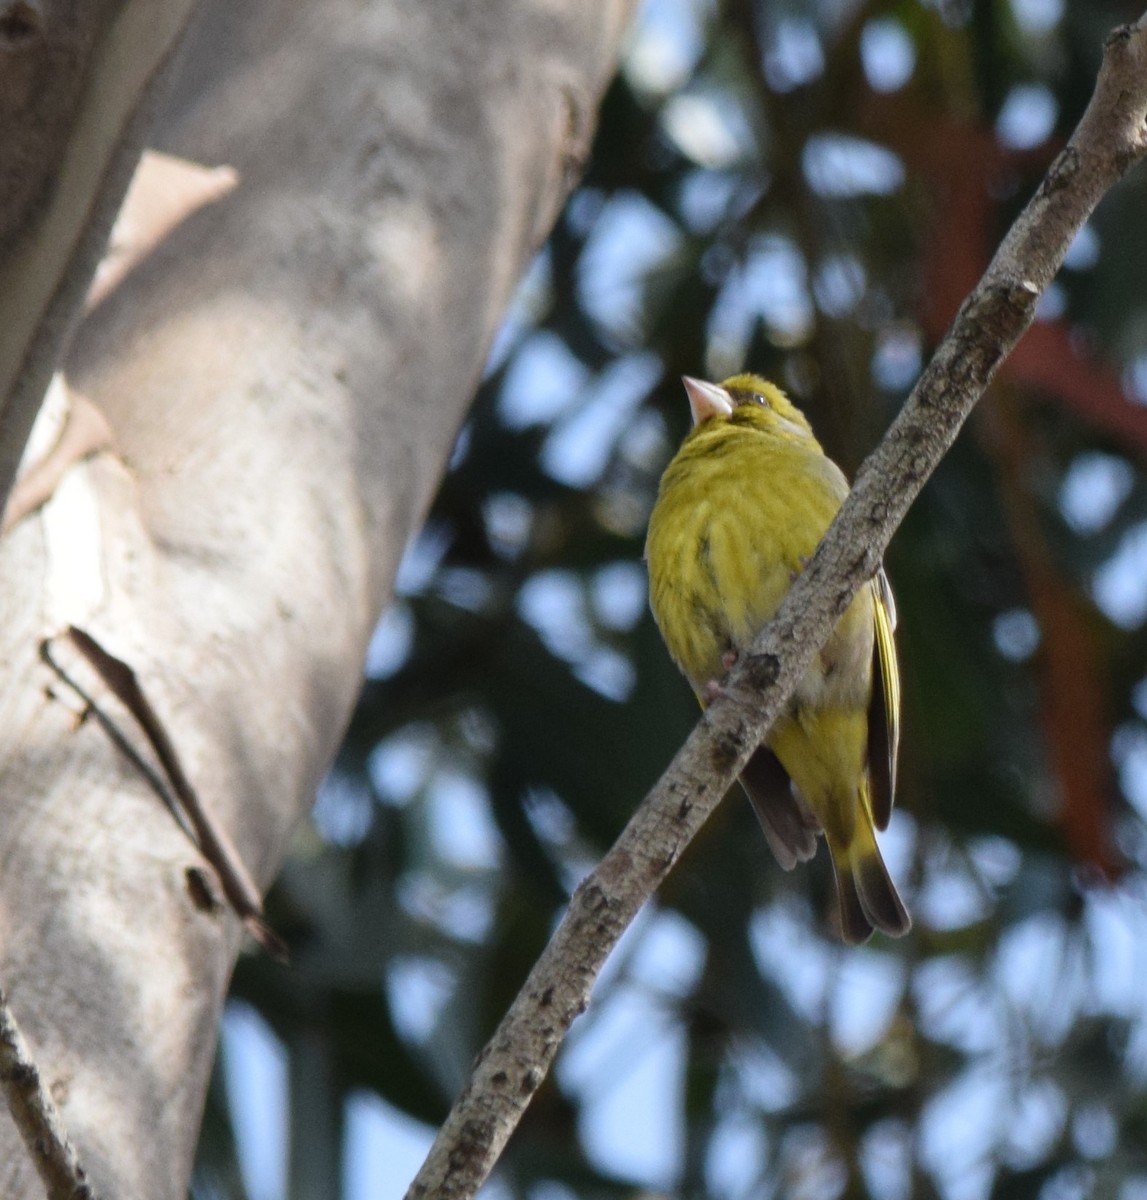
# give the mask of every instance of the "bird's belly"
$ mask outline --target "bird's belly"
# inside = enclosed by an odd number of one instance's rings
[[[826,643],[817,654],[794,692],[793,704],[812,709],[866,709],[871,695],[871,667],[874,648],[874,618],[870,588],[866,585],[855,597]]]

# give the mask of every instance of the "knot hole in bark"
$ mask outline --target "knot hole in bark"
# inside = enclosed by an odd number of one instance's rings
[[[0,49],[17,50],[25,47],[42,35],[44,22],[42,7],[38,0],[5,0],[0,6]]]

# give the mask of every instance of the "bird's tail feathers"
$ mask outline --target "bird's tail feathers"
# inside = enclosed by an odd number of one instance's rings
[[[897,938],[907,933],[911,927],[911,919],[886,868],[869,821],[862,819],[857,822],[854,837],[847,847],[831,846],[839,899],[842,936],[849,944],[859,944],[867,940],[874,928]]]

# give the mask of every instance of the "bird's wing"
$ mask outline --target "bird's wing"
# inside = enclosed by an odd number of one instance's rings
[[[803,799],[790,785],[789,777],[772,751],[762,744],[752,755],[741,774],[740,781],[755,811],[769,846],[781,867],[787,871],[814,856],[820,825]]]
[[[826,492],[835,502],[833,514],[850,492],[850,488],[847,478],[837,464],[818,449],[815,454],[811,453],[806,456],[806,469],[815,475]]]
[[[896,621],[895,601],[885,573],[882,567],[871,583],[874,599],[875,637],[872,696],[870,704],[868,754],[870,781],[870,802],[873,819],[878,829],[884,830],[889,822],[895,794],[900,722],[900,683],[894,636]]]

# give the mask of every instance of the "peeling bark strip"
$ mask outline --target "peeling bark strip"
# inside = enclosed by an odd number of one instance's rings
[[[0,1088],[5,1094],[10,1111],[45,1187],[48,1200],[98,1200],[65,1132],[59,1113],[43,1081],[8,1003],[6,994],[0,988]]]
[[[0,51],[4,56],[0,111],[0,294],[20,300],[7,308],[0,332],[0,505],[6,502],[23,448],[62,347],[104,247],[117,209],[129,182],[177,46],[194,7],[194,0],[126,0],[117,4],[50,5],[38,0],[8,0],[0,5]]]
[[[86,632],[71,625],[65,635],[91,665],[100,678],[134,717],[159,760],[171,789],[191,824],[199,849],[218,874],[226,896],[255,939],[276,960],[285,962],[289,957],[286,945],[264,920],[261,895],[229,836],[202,802],[186,774],[174,745],[162,721],[146,696],[135,673],[129,665],[111,654]],[[75,686],[51,657],[46,643],[45,658],[71,686]],[[149,782],[153,782],[150,769],[144,769]],[[132,760],[139,765],[137,757],[132,753]]]
[[[18,478],[9,495],[0,525],[0,537],[26,516],[46,503],[52,496],[70,467],[75,463],[112,445],[111,432],[103,415],[88,399],[77,393],[72,393],[66,422],[54,446]]]
[[[1101,197],[1147,150],[1147,13],[1133,26],[1120,27],[1108,38],[1095,92],[1071,140],[1005,239],[883,441],[863,465],[853,490],[805,571],[796,580],[777,614],[731,672],[723,696],[707,708],[696,728],[598,867],[576,890],[568,911],[482,1056],[407,1194],[407,1200],[464,1200],[474,1195],[494,1165],[575,1016],[584,1009],[595,978],[620,935],[716,805],[781,711],[810,661],[882,554],[910,505],[951,444],[994,373],[1031,322],[1038,297],[1057,272],[1072,240]],[[764,689],[754,687],[752,661],[768,654],[777,660],[776,678]],[[497,1085],[525,1062],[533,1068],[517,1089]]]

